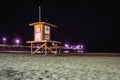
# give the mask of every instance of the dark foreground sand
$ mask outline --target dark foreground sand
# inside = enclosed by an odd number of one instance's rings
[[[113,56],[118,57],[120,57],[120,53],[68,53],[64,54],[61,54],[61,56],[102,56],[105,57],[103,56],[111,57],[115,57]]]
[[[68,54],[57,56],[53,56],[35,55],[31,56],[30,54],[24,54],[0,53],[0,80],[120,80],[120,56],[114,56],[116,55],[110,56],[106,56],[108,55],[103,56],[103,53],[101,57],[101,55],[95,55],[93,56],[89,54],[90,56],[85,55],[85,53],[83,57],[83,54],[78,56],[78,54],[74,55],[72,55],[72,54],[68,56]]]

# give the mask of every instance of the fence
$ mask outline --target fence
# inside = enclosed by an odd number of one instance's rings
[[[12,45],[0,44],[0,52],[19,52],[17,53],[25,52],[23,53],[28,52],[26,53],[30,52],[30,46],[18,45]]]

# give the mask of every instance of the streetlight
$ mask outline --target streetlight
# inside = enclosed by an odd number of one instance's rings
[[[3,40],[4,46],[4,50],[2,51],[5,51],[5,47],[6,39],[4,36]]]
[[[3,39],[4,44],[5,46],[6,40],[5,36]]]
[[[20,41],[19,39],[15,39],[17,40],[15,41],[17,45],[21,42]]]
[[[6,40],[5,36],[3,39],[4,45],[6,41]]]

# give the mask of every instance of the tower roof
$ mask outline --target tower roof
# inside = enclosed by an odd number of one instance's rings
[[[39,25],[43,24],[41,25],[47,25],[51,27],[56,27],[58,26],[45,22],[35,22],[28,25],[31,26],[38,25],[41,24]]]

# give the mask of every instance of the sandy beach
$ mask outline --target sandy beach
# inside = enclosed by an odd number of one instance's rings
[[[69,56],[65,55],[66,56],[51,56],[37,55],[23,54],[4,53],[0,53],[0,80],[119,80],[120,78],[120,57],[118,56],[81,56],[72,56],[74,55]]]

